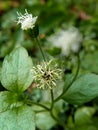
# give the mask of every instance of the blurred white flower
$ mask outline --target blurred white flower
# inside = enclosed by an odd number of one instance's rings
[[[61,48],[61,53],[66,56],[67,56],[72,52],[76,53],[77,52],[78,52],[81,45],[82,40],[83,38],[82,39],[82,34],[80,33],[78,29],[74,28],[70,28],[69,30],[62,30],[53,35],[48,38],[48,41],[51,42],[51,43],[53,46]]]
[[[21,29],[23,30],[32,29],[35,25],[37,19],[37,15],[36,17],[33,17],[31,13],[30,15],[27,11],[28,10],[25,10],[25,14],[23,15],[19,12],[17,12],[18,16],[18,19],[17,24],[21,24]]]

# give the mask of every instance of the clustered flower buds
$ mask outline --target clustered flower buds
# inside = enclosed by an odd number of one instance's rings
[[[17,12],[18,16],[18,19],[17,24],[21,24],[21,28],[22,30],[33,29],[33,28],[35,25],[37,19],[37,15],[36,17],[33,17],[31,13],[30,15],[27,11],[28,10],[25,10],[25,14],[23,15],[19,12]]]
[[[42,64],[38,65],[35,67],[33,67],[31,71],[32,71],[34,78],[35,83],[37,83],[37,87],[40,88],[45,89],[43,88],[47,88],[52,89],[55,85],[56,87],[56,83],[58,79],[61,79],[62,72],[61,69],[58,68],[57,64],[53,64],[53,60],[48,61],[50,62],[42,62]]]

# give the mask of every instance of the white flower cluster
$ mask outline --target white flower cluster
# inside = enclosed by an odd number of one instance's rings
[[[52,45],[56,47],[61,48],[61,53],[66,56],[67,56],[72,52],[76,53],[77,52],[78,52],[81,45],[82,40],[82,38],[83,40],[82,35],[77,28],[71,28],[68,30],[61,30],[61,31],[56,33],[56,34],[49,37],[48,39],[49,43],[50,41]]]
[[[17,12],[18,16],[18,19],[17,24],[21,24],[21,28],[22,30],[33,29],[33,28],[35,25],[37,19],[37,15],[36,17],[33,17],[31,13],[30,15],[27,11],[28,10],[25,10],[25,14],[23,16],[21,13]]]

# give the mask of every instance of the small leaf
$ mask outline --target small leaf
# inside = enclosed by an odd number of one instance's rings
[[[6,57],[4,60],[2,69],[1,74],[1,82],[3,86],[7,89],[11,91],[20,92],[25,90],[29,87],[32,82],[33,78],[32,74],[30,70],[32,69],[32,61],[28,55],[27,51],[22,47],[19,47],[15,49],[7,56]]]
[[[84,75],[78,78],[72,85],[68,90],[64,96],[63,98],[68,102],[72,104],[80,105],[81,104],[88,102],[98,96],[98,76],[94,74],[87,74],[85,75]]]
[[[37,127],[41,130],[48,130],[53,127],[56,123],[52,117],[51,116],[49,112],[44,111],[44,112],[37,113],[36,116],[36,123]]]
[[[90,123],[92,123],[92,117],[96,110],[94,109],[96,108],[90,107],[81,107],[83,108],[79,108],[75,113],[75,124],[78,125],[82,125]]]
[[[5,111],[7,112],[0,113],[0,130],[35,130],[35,116],[34,112],[33,112],[31,107],[25,106],[21,106],[23,107],[18,107],[16,110],[16,108],[11,110]]]

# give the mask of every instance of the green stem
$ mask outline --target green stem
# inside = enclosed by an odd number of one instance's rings
[[[62,120],[58,118],[53,114],[52,109],[53,111],[54,99],[53,90],[52,89],[50,90],[51,94],[51,104],[50,113],[53,119],[60,125],[65,129],[65,125],[63,121],[62,123]]]
[[[65,129],[66,128],[64,122],[62,122],[59,118],[55,117],[52,111],[53,110],[51,110],[45,106],[41,104],[33,102],[32,103],[41,107],[47,110],[48,111],[50,111],[50,113],[53,119],[61,126]],[[41,110],[41,112],[42,112],[42,111]]]
[[[42,104],[34,102],[30,100],[27,102],[31,105],[32,104],[34,104],[41,107],[50,112],[51,115],[54,120],[61,126],[65,129],[66,127],[65,128],[65,123],[63,122],[61,122],[63,121],[56,117],[55,116],[52,111],[53,105],[51,106],[51,109],[50,109]],[[51,89],[51,98],[52,104],[54,104],[54,102],[53,91]],[[41,112],[43,111],[38,111]],[[36,112],[37,112],[37,111],[36,110]]]
[[[35,110],[33,111],[37,113],[46,112],[46,110],[41,110],[37,111],[39,110]]]
[[[52,110],[54,103],[54,99],[53,90],[52,89],[50,90],[51,94],[51,106],[50,110]]]
[[[30,100],[29,99],[28,103],[33,104],[34,104],[43,108],[49,111],[50,109],[44,105],[36,102],[34,102]]]
[[[37,43],[41,53],[45,62],[46,62],[46,59],[44,53],[42,49],[41,44],[38,38],[36,38]]]
[[[72,81],[71,82],[61,94],[62,95],[60,95],[53,101],[56,102],[63,97],[66,92],[71,86],[76,79],[78,75],[80,66],[80,58],[78,54],[77,56],[77,64],[78,62],[76,73]]]

